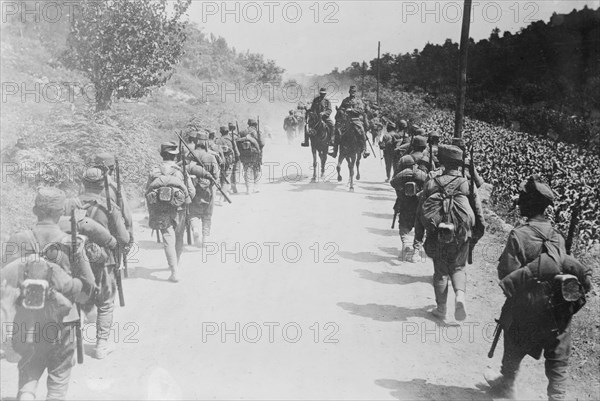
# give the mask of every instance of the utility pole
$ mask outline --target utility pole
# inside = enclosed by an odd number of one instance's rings
[[[457,138],[462,138],[466,92],[467,64],[468,54],[469,36],[471,13],[472,0],[464,0],[464,5],[462,26],[461,35],[459,61],[458,83],[457,96],[454,137]]]
[[[376,101],[378,105],[379,103],[379,94],[380,74],[380,41],[378,41],[378,47],[377,66],[377,77],[376,96]]]
[[[362,66],[362,70],[361,77],[362,75],[361,90],[361,97],[364,98],[364,83],[366,71],[366,63],[363,59]]]

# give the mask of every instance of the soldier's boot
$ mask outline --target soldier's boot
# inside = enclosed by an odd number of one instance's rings
[[[463,321],[465,320],[467,316],[465,304],[465,292],[461,290],[457,290],[456,292],[455,303],[455,319],[458,321]]]
[[[490,391],[492,394],[501,398],[511,399],[515,399],[514,379],[489,370],[484,373],[484,377],[486,381],[490,387]]]
[[[97,339],[97,342],[94,350],[95,352],[95,358],[98,359],[103,359],[115,350],[115,346],[114,343],[109,343],[108,340],[104,339]]]
[[[307,147],[309,146],[309,142],[308,133],[306,130],[304,133],[304,140],[301,144],[302,147]]]
[[[420,243],[416,242],[413,245],[413,253],[412,253],[410,262],[413,263],[420,263],[422,260],[423,255],[422,254],[422,246]]]
[[[176,268],[172,268],[171,270],[171,274],[169,278],[167,279],[171,282],[172,282],[176,283],[180,281],[179,280],[177,274],[177,270]],[[198,246],[197,244],[196,246]],[[201,248],[201,245],[200,246]]]
[[[430,312],[433,316],[442,320],[445,320],[447,310],[446,305],[437,305],[437,307],[435,308]]]

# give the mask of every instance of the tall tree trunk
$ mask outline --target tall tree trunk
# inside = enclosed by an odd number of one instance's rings
[[[108,88],[99,88],[99,85],[96,85],[97,90],[96,91],[96,112],[107,110],[109,110],[111,106],[113,90]]]

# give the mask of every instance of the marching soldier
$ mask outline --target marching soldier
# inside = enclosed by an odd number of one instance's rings
[[[367,126],[366,121],[365,109],[364,104],[361,99],[356,96],[357,90],[355,85],[351,85],[349,91],[349,96],[344,99],[339,108],[344,111],[350,120],[350,123],[359,131],[362,138],[362,142],[363,158],[366,158],[371,154],[367,151],[366,144],[367,139],[365,130]],[[337,155],[338,146],[336,144],[335,147],[334,154]]]
[[[236,149],[232,139],[226,126],[221,126],[220,131],[221,137],[214,142],[221,148],[224,159],[224,162],[220,174],[220,183],[223,191],[229,194],[231,192],[229,184],[234,162],[235,162],[235,151]]]
[[[426,147],[426,140],[423,136],[418,136],[413,139],[413,152],[409,155],[403,156],[395,168],[398,172],[394,177],[390,183],[397,193],[397,199],[393,209],[398,216],[398,222],[399,232],[402,244],[401,250],[400,259],[416,263],[418,260],[419,255],[410,244],[409,235],[415,225],[415,221],[419,202],[418,194],[422,191],[424,185],[427,178],[428,166],[425,160],[424,151]]]
[[[466,178],[470,179],[470,170],[471,172],[470,165],[471,161],[467,156],[466,158],[466,153],[463,153],[465,156],[464,162],[462,168],[463,174]],[[464,139],[460,138],[452,138],[452,145],[459,147],[463,152],[467,151]],[[477,171],[477,169],[473,169],[474,173],[474,182],[478,189],[483,185],[484,181],[480,176]]]
[[[241,170],[241,165],[239,157],[239,151],[235,143],[239,137],[236,133],[236,124],[229,122],[228,125],[229,134],[228,135],[228,139],[232,140],[233,145],[234,149],[234,162],[232,166],[231,177],[230,181],[231,183],[231,192],[236,195],[237,191],[237,180]]]
[[[197,247],[202,247],[206,242],[210,234],[215,197],[215,187],[212,181],[206,177],[209,173],[216,181],[220,176],[220,170],[218,161],[213,154],[209,152],[209,135],[200,132],[197,136],[197,147],[194,153],[195,157],[190,157],[189,168],[189,172],[196,177],[195,194],[189,208],[190,223],[192,228],[194,243]],[[196,158],[203,164],[198,166]]]
[[[432,258],[434,266],[433,283],[437,307],[431,311],[434,316],[443,320],[446,318],[448,289],[448,279],[451,279],[455,293],[455,319],[459,321],[465,320],[467,316],[465,295],[466,285],[466,277],[465,268],[468,256],[472,248],[483,235],[485,230],[482,208],[477,192],[471,193],[468,180],[461,175],[460,168],[462,164],[463,153],[457,146],[443,145],[438,149],[439,161],[444,167],[443,175],[427,181],[422,193],[417,211],[417,215],[427,232],[424,249],[428,256]],[[423,233],[416,230],[414,248],[420,249]]]
[[[388,122],[386,129],[386,133],[382,135],[382,138],[379,144],[380,148],[383,152],[383,157],[385,161],[386,177],[385,182],[389,182],[392,169],[393,165],[393,155],[395,147],[397,142],[401,140],[401,134],[397,132],[396,125],[392,122]]]
[[[257,121],[253,119],[248,119],[247,126],[248,124],[247,130],[248,134],[254,138],[258,144],[260,149],[259,154],[259,158],[257,167],[259,172],[261,171],[263,158],[263,151],[265,144],[262,131],[259,129]]]
[[[177,274],[180,257],[183,249],[185,229],[186,225],[184,204],[190,204],[195,194],[195,189],[190,177],[186,183],[182,171],[175,161],[179,153],[178,144],[174,142],[162,143],[160,151],[163,162],[155,167],[149,177],[146,189],[146,199],[149,212],[149,228],[160,231],[166,257],[171,273],[168,281],[179,282]]]
[[[85,190],[78,196],[78,202],[86,212],[87,217],[92,219],[108,230],[117,241],[120,248],[130,243],[129,232],[124,222],[122,212],[116,204],[112,205],[111,212],[108,209],[104,185],[104,178],[107,170],[103,168],[92,167],[85,169],[82,179]],[[108,294],[102,302],[96,302],[97,312],[97,340],[95,350],[96,359],[102,359],[114,351],[114,344],[108,342],[110,331],[113,323],[114,303],[116,292],[115,274],[121,274],[116,270],[117,262],[115,253],[107,245],[105,252],[107,256],[107,260],[101,259],[93,260],[91,264],[98,284],[104,294]]]
[[[66,199],[64,192],[56,188],[44,187],[38,189],[33,210],[38,220],[33,229],[15,233],[3,246],[3,254],[7,261],[1,271],[2,310],[15,310],[14,327],[24,332],[14,332],[12,338],[13,348],[21,357],[18,364],[19,378],[17,399],[22,400],[36,400],[37,386],[42,375],[47,369],[47,399],[66,399],[72,368],[75,364],[75,346],[72,322],[79,321],[75,304],[82,304],[94,299],[99,294],[94,282],[94,277],[83,247],[78,243],[74,249],[70,236],[60,229],[58,222],[64,211]],[[47,295],[36,296],[36,288],[41,286],[44,281]],[[8,246],[16,246],[16,252],[9,252]]]
[[[333,146],[334,134],[334,123],[331,117],[332,110],[330,101],[326,98],[327,92],[325,88],[321,88],[319,92],[319,96],[315,97],[308,111],[314,113],[320,117],[327,126],[328,132],[329,143]],[[308,147],[309,145],[308,133],[306,131],[304,134],[304,142],[301,143],[301,146]]]
[[[547,394],[549,400],[566,400],[567,370],[571,347],[570,321],[572,316],[576,311],[553,302],[551,308],[535,308],[536,300],[542,300],[543,294],[535,290],[564,271],[577,277],[585,292],[590,292],[592,271],[579,263],[576,259],[566,254],[565,241],[561,235],[544,216],[545,209],[553,203],[554,194],[548,185],[537,176],[532,176],[520,184],[518,203],[520,214],[527,219],[525,223],[512,230],[509,236],[497,268],[501,286],[507,298],[500,320],[504,333],[504,351],[500,376],[486,374],[486,379],[489,383],[493,392],[499,393],[503,397],[510,398],[514,397],[514,384],[522,359],[528,354],[538,360],[543,352],[545,360],[545,372],[548,379]],[[538,304],[548,305],[547,300]],[[528,275],[530,279],[522,279]],[[529,285],[521,285],[525,281]]]
[[[241,164],[242,162],[244,179],[246,187],[246,194],[249,195],[253,192],[259,192],[258,185],[261,173],[260,168],[260,146],[256,139],[246,131],[242,131],[237,142],[237,147],[239,150]]]
[[[288,115],[284,120],[283,128],[286,133],[287,139],[288,139],[288,143],[291,143],[295,135],[298,125],[298,121],[294,115],[294,111],[290,110]]]

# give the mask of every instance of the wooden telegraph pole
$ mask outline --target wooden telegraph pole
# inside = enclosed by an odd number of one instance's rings
[[[366,71],[366,63],[363,59],[362,66],[362,71],[361,75],[362,79],[361,84],[361,97],[364,98],[364,83]]]
[[[376,101],[378,105],[379,103],[379,93],[380,73],[380,41],[378,41],[378,47],[377,66],[377,77],[376,96]]]
[[[459,65],[457,99],[455,121],[455,126],[454,137],[458,138],[462,137],[466,91],[467,64],[468,54],[469,35],[470,25],[472,0],[464,0],[463,20],[462,25],[460,46]]]

